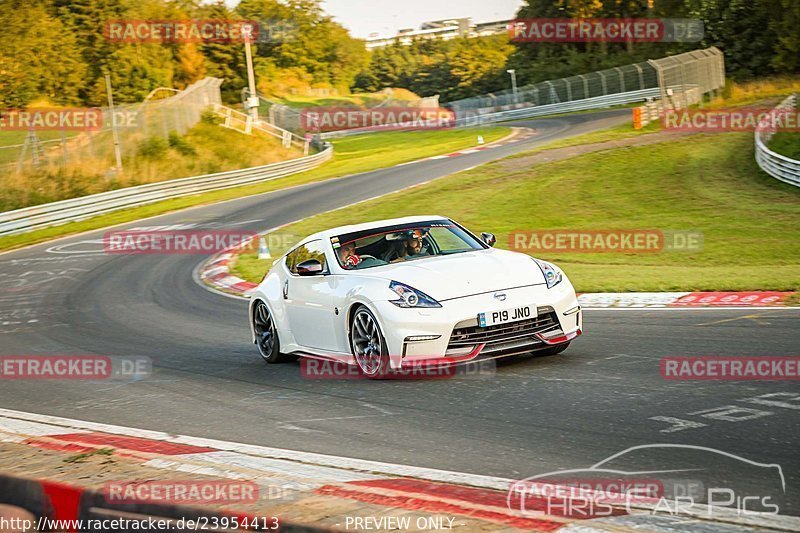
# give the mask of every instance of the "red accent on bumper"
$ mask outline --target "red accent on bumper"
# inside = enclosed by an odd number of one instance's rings
[[[573,339],[582,334],[582,330],[579,329],[572,333],[556,337],[546,338],[540,334],[536,334],[536,337],[543,341],[545,343],[549,345],[555,345],[564,343],[569,341]]]
[[[440,357],[433,359],[427,359],[415,361],[403,361],[401,366],[406,367],[432,366],[441,365],[445,366],[452,364],[456,364],[469,361],[476,358],[485,346],[485,343],[477,345],[471,352],[460,356],[450,357]]]

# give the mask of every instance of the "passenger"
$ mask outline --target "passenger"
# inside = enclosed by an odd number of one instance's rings
[[[383,255],[382,260],[393,263],[395,262],[404,261],[411,256],[420,255],[423,251],[423,232],[419,230],[410,230],[403,240],[397,241],[390,241],[390,245],[388,249]]]

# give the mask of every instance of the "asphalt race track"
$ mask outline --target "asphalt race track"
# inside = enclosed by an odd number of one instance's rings
[[[153,376],[137,381],[1,381],[0,406],[11,409],[218,439],[517,479],[560,469],[586,467],[634,445],[673,443],[710,447],[763,463],[780,464],[786,477],[786,513],[799,515],[800,457],[800,388],[796,382],[666,382],[659,373],[660,357],[688,355],[797,355],[800,347],[800,310],[587,311],[584,336],[562,355],[503,362],[493,373],[442,380],[387,381],[303,379],[297,363],[266,366],[249,341],[245,301],[209,292],[193,279],[193,271],[204,258],[190,255],[105,255],[99,243],[102,230],[0,255],[0,332],[3,354],[146,356],[153,360]],[[628,121],[629,109],[521,123],[537,128],[537,136],[490,150],[377,171],[189,210],[119,227],[193,223],[227,229],[262,230],[477,165],[555,139]],[[678,448],[657,460],[640,457],[637,466],[657,469],[717,467],[706,459],[690,459]],[[773,479],[725,463],[716,474],[730,486],[769,488]]]

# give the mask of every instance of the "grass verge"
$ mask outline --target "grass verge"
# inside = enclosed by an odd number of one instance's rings
[[[769,143],[769,148],[774,151],[780,154],[795,160],[800,160],[800,133],[796,132],[776,132]]]
[[[510,133],[510,127],[487,127],[478,129],[401,132],[389,132],[370,135],[349,137],[333,141],[335,152],[334,159],[318,168],[299,174],[261,183],[168,200],[103,215],[79,222],[75,222],[22,234],[0,237],[0,250],[6,250],[49,240],[54,238],[96,229],[149,217],[181,209],[273,191],[293,186],[340,176],[379,169],[414,160],[476,146],[478,135],[482,135],[487,143],[500,139]]]
[[[283,229],[290,234],[305,235],[328,227],[393,217],[435,213],[451,217],[478,231],[493,231],[498,237],[498,247],[509,248],[509,237],[515,230],[569,230],[638,229],[686,230],[703,233],[704,249],[690,253],[538,253],[534,255],[558,263],[568,274],[579,292],[705,290],[797,290],[800,285],[800,192],[767,176],[755,165],[751,133],[730,133],[687,137],[656,144],[610,149],[555,162],[524,166],[509,164],[508,158],[359,206],[358,210],[350,209],[321,214]],[[269,266],[247,254],[236,264],[236,272],[257,282]],[[603,134],[591,134],[595,140]]]

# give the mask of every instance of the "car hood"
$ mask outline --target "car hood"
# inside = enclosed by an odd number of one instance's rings
[[[439,256],[387,265],[370,274],[409,285],[440,301],[509,288],[546,283],[540,268],[527,255],[503,250],[486,249],[444,256]]]

